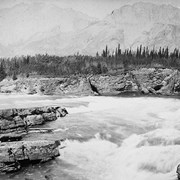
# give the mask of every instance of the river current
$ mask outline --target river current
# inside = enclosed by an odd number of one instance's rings
[[[20,171],[15,173],[4,175],[0,175],[0,179],[7,180],[11,179],[16,180],[23,180],[27,179],[40,180],[50,179],[57,180],[147,180],[173,180],[177,179],[176,174],[176,168],[180,161],[180,99],[164,98],[140,97],[127,98],[119,97],[69,97],[67,98],[55,96],[42,96],[0,95],[0,108],[28,107],[54,105],[65,106],[69,113],[65,118],[61,118],[53,122],[48,123],[42,126],[56,129],[55,133],[43,134],[30,134],[25,137],[25,140],[49,139],[64,139],[63,144],[64,148],[60,149],[61,156],[52,161],[41,164],[31,165],[25,167]]]

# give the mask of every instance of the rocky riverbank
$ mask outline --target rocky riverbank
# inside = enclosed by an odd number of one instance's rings
[[[6,172],[17,171],[22,167],[25,162],[26,166],[28,164],[26,163],[47,161],[55,157],[60,155],[59,153],[58,146],[60,145],[60,141],[41,141],[43,140],[35,141],[21,141],[28,132],[30,126],[40,125],[46,122],[56,120],[60,117],[64,117],[68,114],[67,109],[55,106],[57,107],[41,107],[21,109],[6,109],[0,110],[0,142],[1,140],[0,147],[0,172]]]
[[[83,77],[81,76],[75,76],[67,78],[33,78],[19,79],[15,81],[11,80],[5,80],[0,83],[0,93],[17,93],[34,94],[57,95],[91,95],[95,94],[106,95],[120,95],[128,93],[151,95],[179,95],[180,91],[180,71],[172,69],[148,68],[143,68],[139,69],[124,72],[124,71],[113,74],[95,75]]]

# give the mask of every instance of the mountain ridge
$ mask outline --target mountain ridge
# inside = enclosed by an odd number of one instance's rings
[[[177,8],[170,5],[158,5],[151,3],[145,3],[139,2],[132,5],[126,5],[113,11],[103,19],[99,20],[91,18],[90,19],[86,18],[87,21],[83,27],[79,27],[78,21],[81,25],[81,19],[82,13],[79,14],[79,19],[75,23],[78,29],[74,31],[65,31],[61,30],[62,26],[57,25],[52,28],[32,34],[28,39],[19,45],[14,46],[13,48],[14,55],[29,54],[46,53],[58,55],[72,55],[78,52],[82,54],[91,55],[95,55],[97,51],[101,52],[107,44],[111,52],[117,47],[117,44],[121,44],[122,49],[128,48],[135,49],[141,44],[145,46],[149,46],[151,48],[167,47],[168,45],[170,50],[173,50],[173,48],[180,48],[180,9]],[[73,24],[71,20],[67,23],[67,28],[71,29]],[[68,26],[68,23],[71,23],[71,26]],[[67,10],[71,12],[71,10]],[[83,19],[82,22],[83,25]]]

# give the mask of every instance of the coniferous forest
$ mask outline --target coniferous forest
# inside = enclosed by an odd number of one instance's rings
[[[157,67],[166,68],[171,68],[180,69],[180,52],[177,48],[171,53],[168,48],[159,48],[159,50],[149,50],[148,47],[142,47],[144,46],[137,47],[137,51],[132,51],[131,49],[127,49],[123,52],[121,49],[119,44],[118,46],[111,54],[107,45],[100,55],[97,51],[96,56],[89,56],[81,55],[77,54],[77,55],[61,57],[47,54],[43,55],[38,54],[34,56],[25,56],[9,58],[0,58],[0,81],[7,77],[12,77],[13,80],[16,80],[18,76],[28,77],[34,75],[34,76],[55,77],[59,77],[71,75],[101,74],[113,72],[120,70],[125,70],[137,68],[146,67],[150,68],[152,67],[159,68]]]

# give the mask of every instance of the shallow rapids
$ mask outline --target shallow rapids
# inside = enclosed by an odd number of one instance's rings
[[[177,179],[176,174],[176,168],[180,161],[180,100],[168,98],[149,98],[141,97],[133,98],[111,97],[72,97],[66,98],[54,96],[53,97],[45,96],[33,96],[9,95],[10,96],[0,95],[0,108],[22,107],[26,107],[50,105],[59,105],[67,108],[69,115],[62,119],[43,125],[46,127],[56,128],[55,134],[39,134],[38,139],[65,139],[63,146],[66,148],[60,149],[61,156],[55,160],[42,164],[28,166],[24,168],[19,172],[0,176],[4,180],[10,179],[19,180],[27,178],[44,180],[48,178],[55,180],[120,180],[173,180]],[[37,139],[37,134],[27,136],[24,140],[30,140]]]

